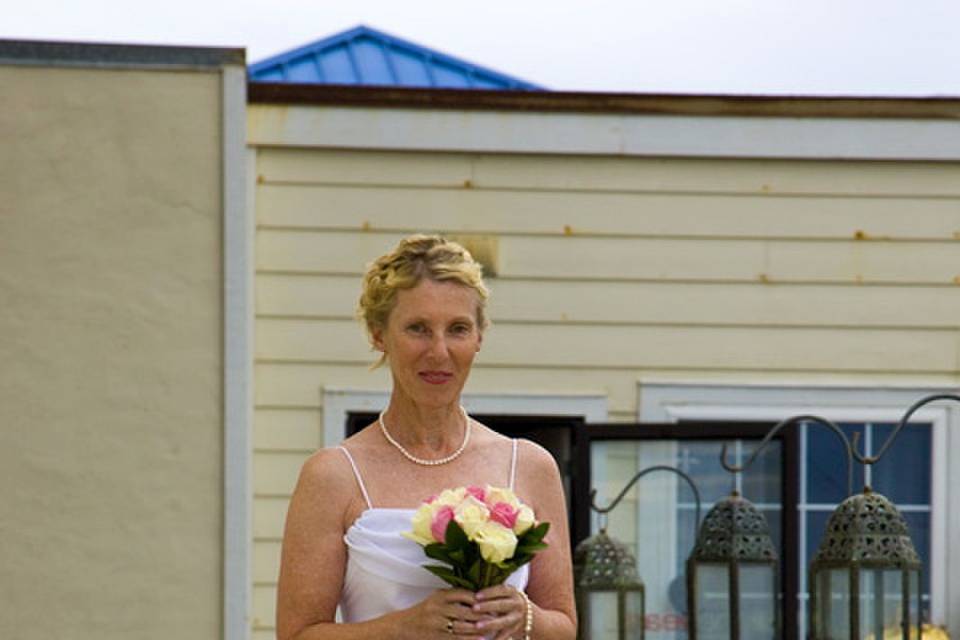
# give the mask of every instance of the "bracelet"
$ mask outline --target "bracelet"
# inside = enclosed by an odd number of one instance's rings
[[[532,640],[533,618],[533,609],[531,601],[528,595],[523,590],[517,589],[517,592],[523,597],[525,604],[525,618],[523,640]]]

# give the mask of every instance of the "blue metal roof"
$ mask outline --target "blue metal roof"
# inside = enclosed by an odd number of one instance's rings
[[[247,70],[251,81],[304,83],[503,90],[543,90],[539,86],[465,61],[362,25],[250,65]]]

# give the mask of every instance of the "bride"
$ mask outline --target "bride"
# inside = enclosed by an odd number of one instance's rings
[[[577,633],[565,502],[558,469],[550,454],[530,441],[508,439],[472,419],[460,405],[461,393],[483,339],[487,293],[477,264],[461,246],[433,235],[404,238],[394,251],[379,258],[366,273],[359,309],[374,348],[382,353],[379,364],[389,364],[393,385],[389,406],[373,424],[343,442],[342,446],[318,451],[304,464],[288,511],[283,541],[277,605],[277,640],[481,638],[525,640],[571,640]],[[485,484],[513,489],[535,511],[538,521],[550,521],[549,546],[503,584],[475,593],[450,587],[421,567],[428,561],[419,545],[399,535],[410,529],[413,512],[423,500],[448,488]],[[339,606],[342,622],[334,621]]]

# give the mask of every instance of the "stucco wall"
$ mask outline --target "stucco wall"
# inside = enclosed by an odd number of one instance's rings
[[[0,505],[0,638],[145,638],[210,639],[220,636],[222,624],[222,378],[220,74],[216,73],[28,67],[0,67],[0,363],[0,474],[4,495]]]

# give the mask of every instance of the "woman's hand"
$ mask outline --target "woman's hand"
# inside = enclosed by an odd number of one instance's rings
[[[523,637],[526,618],[526,600],[515,588],[505,585],[498,585],[482,590],[476,594],[476,602],[473,606],[473,612],[484,617],[477,624],[481,634],[486,634],[495,640],[507,640],[512,637],[518,640]]]
[[[479,638],[489,631],[476,624],[484,619],[484,613],[474,611],[474,606],[478,601],[475,593],[462,589],[442,589],[436,591],[420,603],[400,613],[401,634],[397,636],[414,640],[447,640],[451,638]]]

